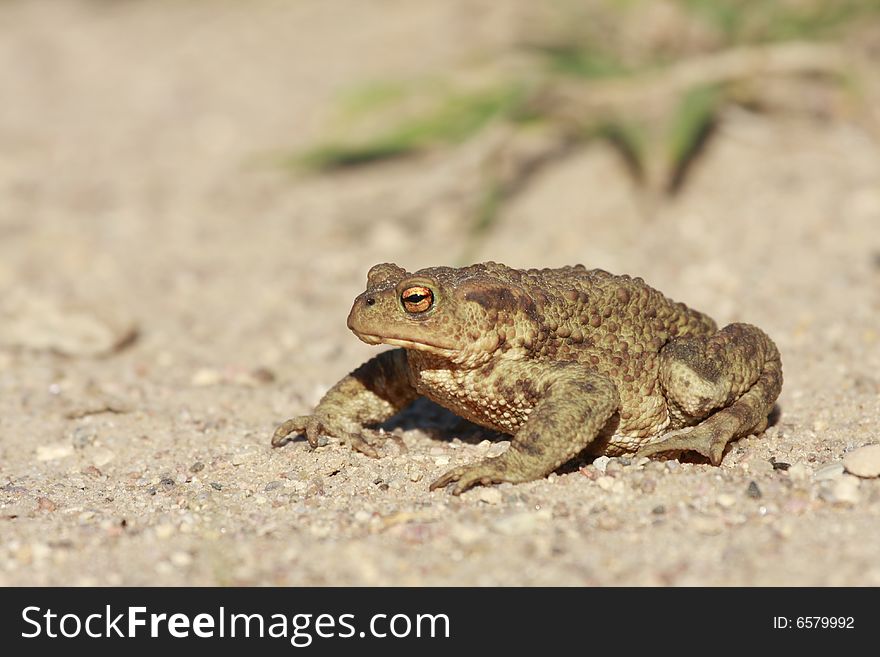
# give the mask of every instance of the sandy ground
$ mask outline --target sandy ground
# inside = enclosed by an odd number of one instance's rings
[[[844,454],[880,438],[880,146],[859,123],[807,115],[773,116],[729,109],[683,191],[646,221],[633,186],[615,155],[600,145],[582,149],[537,177],[504,212],[474,255],[520,267],[579,263],[640,276],[669,295],[727,322],[745,319],[766,329],[782,350],[785,375],[778,422],[763,435],[738,441],[720,466],[612,459],[527,484],[470,491],[459,498],[426,489],[448,467],[503,450],[506,444],[424,402],[405,415],[380,459],[370,459],[334,443],[312,451],[301,441],[270,450],[268,436],[278,421],[309,410],[327,387],[374,352],[347,331],[344,319],[370,265],[389,260],[410,268],[457,262],[467,246],[460,208],[448,201],[469,170],[462,148],[330,177],[294,177],[274,165],[277,154],[303,147],[321,135],[340,93],[360,82],[437,74],[488,61],[513,38],[515,4],[471,1],[354,3],[338,0],[286,2],[0,2],[0,357],[0,585],[114,585],[450,585],[880,585],[880,480],[842,474]],[[110,354],[92,353],[132,335],[137,337]]]

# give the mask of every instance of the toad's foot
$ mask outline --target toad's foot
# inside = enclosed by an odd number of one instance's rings
[[[654,456],[660,454],[695,452],[706,458],[714,465],[720,464],[726,445],[732,437],[707,428],[704,423],[693,427],[686,428],[671,433],[658,442],[649,445],[638,450],[635,456]]]
[[[382,445],[390,435],[381,431],[357,426],[348,422],[335,421],[316,415],[294,417],[281,424],[274,432],[271,441],[272,447],[279,447],[285,444],[295,435],[304,435],[313,449],[319,447],[319,436],[324,435],[331,436],[349,444],[352,449],[373,458],[378,458],[379,454],[376,448]]]
[[[542,472],[536,474],[523,472],[512,469],[504,463],[503,455],[499,457],[486,458],[479,462],[460,466],[449,470],[430,485],[430,490],[441,489],[453,483],[457,484],[450,490],[453,495],[458,495],[477,485],[489,485],[504,482],[518,483],[532,480],[541,476]]]
[[[767,418],[761,418],[757,425],[746,431],[741,431],[735,417],[726,408],[695,426],[688,427],[666,434],[662,440],[646,446],[637,451],[636,456],[654,456],[659,454],[692,452],[700,454],[716,466],[721,463],[726,447],[730,442],[744,435],[763,432],[767,425]]]

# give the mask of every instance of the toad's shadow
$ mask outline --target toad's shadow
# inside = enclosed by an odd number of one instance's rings
[[[495,441],[510,440],[509,436],[485,427],[480,426],[458,416],[441,406],[422,396],[405,409],[378,427],[390,432],[396,430],[406,431],[419,430],[427,434],[431,439],[448,442],[456,438],[467,444],[478,444],[484,440]]]

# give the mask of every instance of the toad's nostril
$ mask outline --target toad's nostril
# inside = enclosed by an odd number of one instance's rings
[[[365,302],[369,306],[371,306],[375,304],[375,298],[371,297],[368,297]]]

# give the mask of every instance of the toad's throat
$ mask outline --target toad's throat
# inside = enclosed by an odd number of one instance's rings
[[[387,344],[415,350],[426,351],[447,357],[451,357],[457,353],[457,350],[447,346],[427,342],[389,336],[381,336],[372,334],[360,333],[355,333],[361,340],[369,344]]]

